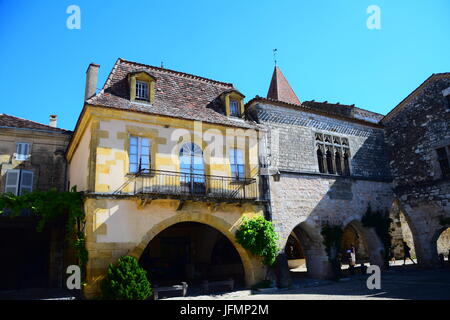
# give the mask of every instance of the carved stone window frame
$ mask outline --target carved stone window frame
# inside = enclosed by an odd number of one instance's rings
[[[320,173],[337,175],[348,176],[350,175],[350,162],[351,156],[348,138],[325,133],[315,132],[314,137],[315,149],[319,170]],[[331,152],[331,163],[327,156],[327,152]],[[319,150],[322,156],[319,159]],[[339,160],[339,164],[335,163]],[[332,168],[329,168],[331,164]]]

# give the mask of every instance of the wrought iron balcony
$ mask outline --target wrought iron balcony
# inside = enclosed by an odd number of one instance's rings
[[[178,172],[159,170],[142,170],[133,176],[134,184],[134,195],[140,195],[150,194],[155,195],[198,197],[203,197],[219,199],[243,199],[254,200],[258,199],[258,185],[255,179],[229,177]]]

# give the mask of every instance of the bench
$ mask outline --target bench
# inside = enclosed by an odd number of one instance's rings
[[[180,285],[167,286],[163,287],[159,287],[156,285],[154,286],[153,291],[154,296],[154,300],[157,300],[160,292],[179,291],[181,291],[183,297],[186,296],[188,286],[186,282],[182,282],[182,284]]]
[[[228,287],[231,292],[234,288],[234,279],[231,278],[231,279],[219,281],[210,281],[206,280],[202,282],[202,288],[204,293],[209,293],[211,288],[216,287]]]

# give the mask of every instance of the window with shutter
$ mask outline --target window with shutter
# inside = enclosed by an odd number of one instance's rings
[[[33,172],[31,171],[25,170],[21,170],[20,187],[20,195],[24,194],[25,193],[32,192],[33,186]]]
[[[16,155],[15,159],[18,160],[27,160],[29,156],[29,143],[17,143],[16,146]]]
[[[20,176],[20,170],[8,170],[6,176],[5,194],[6,193],[11,193],[15,195],[19,194],[18,193],[18,191]]]

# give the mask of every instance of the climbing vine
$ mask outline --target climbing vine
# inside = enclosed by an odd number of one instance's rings
[[[389,253],[391,246],[392,237],[390,233],[390,227],[393,219],[390,219],[388,210],[380,211],[373,211],[369,203],[367,210],[363,216],[361,221],[364,227],[373,228],[381,241],[383,245],[385,254],[384,255],[384,260],[385,264],[389,265]]]
[[[84,231],[85,217],[83,209],[81,192],[77,192],[75,187],[71,191],[61,192],[55,189],[51,189],[47,191],[35,191],[18,196],[16,196],[10,193],[0,194],[0,215],[14,217],[21,215],[24,211],[31,210],[31,215],[38,218],[37,231],[42,232],[47,225],[60,221],[65,221],[66,235],[66,239],[73,247],[84,277],[88,257],[88,253],[85,246],[85,238]]]
[[[338,280],[341,276],[341,270],[340,259],[339,254],[340,254],[339,250],[343,235],[343,229],[341,225],[331,225],[328,223],[322,225],[321,232],[323,239],[323,243],[325,247],[329,260],[331,263],[332,268],[335,279]]]
[[[243,222],[236,233],[236,241],[253,254],[263,257],[263,263],[268,266],[273,266],[279,251],[278,242],[278,236],[274,229],[272,222],[268,221],[263,217],[259,216],[251,218],[244,217]]]
[[[323,237],[323,243],[325,247],[327,254],[330,260],[333,260],[338,253],[339,249],[342,239],[343,234],[343,230],[341,225],[331,225],[327,223],[322,226],[321,233]]]

